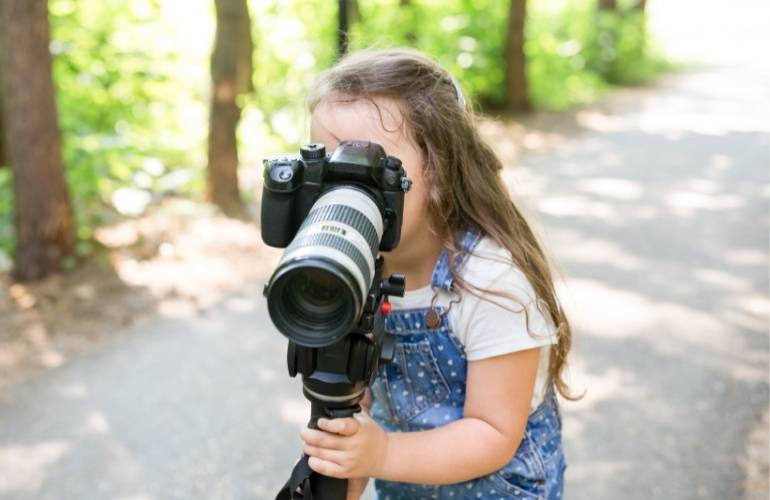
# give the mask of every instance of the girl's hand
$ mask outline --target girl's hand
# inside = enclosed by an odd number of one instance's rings
[[[326,476],[340,478],[359,478],[376,477],[385,460],[388,444],[387,433],[365,412],[355,414],[353,418],[327,419],[318,419],[319,430],[304,428],[300,434],[305,444],[303,450],[309,457],[309,465],[314,471]]]
[[[347,491],[346,500],[360,500],[361,495],[363,494],[366,488],[368,482],[368,478],[349,478],[348,481],[348,486]]]

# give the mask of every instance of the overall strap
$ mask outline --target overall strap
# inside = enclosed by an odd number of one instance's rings
[[[444,248],[434,269],[431,282],[433,287],[443,289],[449,291],[452,289],[454,278],[451,271],[449,263],[449,254],[448,249]],[[466,230],[461,237],[461,252],[456,255],[454,259],[454,271],[458,273],[482,237],[480,231],[476,230]]]

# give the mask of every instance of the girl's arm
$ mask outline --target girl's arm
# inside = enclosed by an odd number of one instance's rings
[[[539,347],[468,363],[464,418],[442,427],[426,431],[386,434],[368,415],[360,415],[355,419],[320,420],[319,426],[327,432],[303,429],[302,436],[305,443],[305,452],[312,456],[310,466],[319,473],[334,477],[359,477],[368,476],[394,481],[430,484],[450,484],[482,476],[499,469],[514,455],[521,441],[529,413],[539,357]]]

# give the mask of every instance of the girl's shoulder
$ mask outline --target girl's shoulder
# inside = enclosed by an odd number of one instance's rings
[[[488,237],[483,237],[467,259],[459,274],[467,286],[457,291],[460,299],[456,306],[450,309],[450,320],[456,335],[465,348],[469,360],[481,359],[515,351],[554,344],[557,340],[553,323],[543,303],[539,301],[533,287],[523,272],[514,262],[509,251]]]
[[[464,282],[468,284],[475,294],[484,297],[491,294],[498,295],[495,291],[501,291],[515,295],[520,299],[535,300],[535,294],[534,289],[524,273],[514,261],[509,250],[499,244],[489,236],[484,236],[479,241],[467,258],[464,264],[458,272]]]

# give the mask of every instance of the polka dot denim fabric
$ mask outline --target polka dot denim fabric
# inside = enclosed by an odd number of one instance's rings
[[[410,432],[440,427],[463,417],[467,361],[463,347],[452,331],[447,316],[442,314],[440,324],[431,329],[425,319],[429,309],[394,310],[386,319],[386,328],[396,335],[395,357],[392,363],[380,367],[372,389],[373,398],[372,417],[388,432]],[[542,403],[529,417],[521,444],[516,453],[504,467],[494,473],[465,482],[448,485],[424,485],[375,480],[378,500],[462,499],[560,499],[563,491],[563,477],[566,464],[562,447],[561,418],[554,390],[551,386]],[[432,286],[450,290],[452,285],[447,255],[444,251],[434,270]],[[480,236],[469,232],[462,241],[468,254],[478,242]],[[456,270],[462,266],[464,258],[460,257],[455,263]]]

